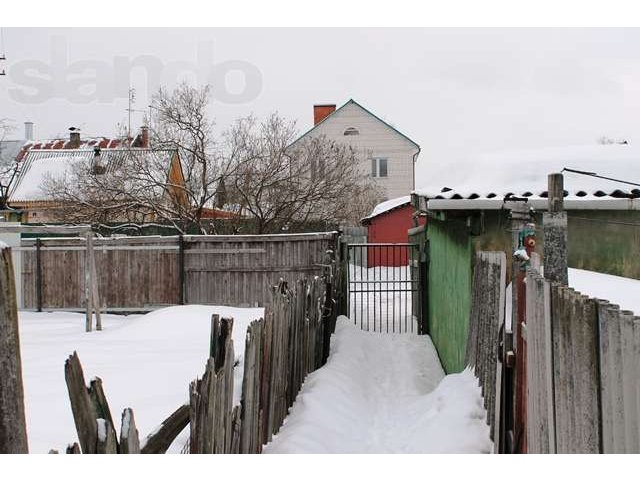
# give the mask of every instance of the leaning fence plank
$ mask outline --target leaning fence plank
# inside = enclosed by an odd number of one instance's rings
[[[107,419],[101,418],[97,418],[97,442],[96,453],[101,454],[118,454],[117,448],[115,430],[114,428]]]
[[[122,414],[120,436],[119,454],[137,454],[141,453],[140,449],[139,434],[135,422],[133,411],[131,408],[125,408]]]
[[[0,248],[0,414],[0,453],[28,453],[28,447],[25,414],[18,319],[15,284],[11,252],[9,247]]]
[[[147,437],[141,449],[141,453],[146,454],[156,454],[165,453],[175,439],[185,428],[189,423],[189,405],[182,405],[166,419],[161,424],[152,434]]]
[[[79,444],[76,442],[72,443],[74,444],[69,444],[66,449],[66,454],[81,454],[81,452]]]
[[[634,321],[633,312],[627,311],[623,311],[621,317],[622,363],[623,412],[625,423],[625,453],[639,453],[640,450],[637,425],[639,420],[636,414],[636,404],[637,404],[634,366],[634,340],[633,323]]]
[[[65,361],[65,378],[67,386],[77,433],[81,448],[83,453],[96,453],[97,441],[97,414],[86,385],[80,361],[76,352]]]
[[[114,424],[106,396],[103,388],[102,381],[99,377],[95,377],[90,382],[88,392],[94,407],[97,417],[105,419],[108,421],[108,428],[114,429],[115,424]],[[115,429],[114,431],[114,437],[115,435]],[[117,441],[116,446],[117,448]]]

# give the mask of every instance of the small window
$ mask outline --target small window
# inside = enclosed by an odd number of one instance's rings
[[[388,158],[371,158],[371,177],[388,177]]]
[[[357,128],[353,127],[348,127],[344,132],[344,136],[357,135],[359,135],[359,131]]]
[[[387,159],[385,158],[381,158],[383,159],[379,159],[379,177],[387,177]]]

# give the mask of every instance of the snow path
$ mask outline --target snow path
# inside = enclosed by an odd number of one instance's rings
[[[477,381],[469,371],[454,375],[445,376],[429,336],[401,334],[382,334],[361,331],[345,317],[340,317],[332,341],[332,350],[328,362],[324,367],[309,375],[279,434],[263,449],[266,453],[489,453],[492,449]]]

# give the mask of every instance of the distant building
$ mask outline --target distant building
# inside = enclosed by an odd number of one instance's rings
[[[89,165],[93,164],[99,159],[100,168],[106,171],[117,169],[124,164],[142,156],[150,157],[149,164],[163,169],[158,178],[166,174],[167,178],[167,185],[183,185],[184,180],[178,151],[174,149],[122,148],[101,149],[95,147],[91,149],[34,149],[27,151],[21,162],[19,173],[9,192],[8,205],[19,214],[12,220],[27,223],[39,223],[56,221],[55,210],[61,207],[58,201],[50,197],[43,187],[48,178],[58,178],[70,173],[75,162],[83,162]],[[185,204],[189,202],[181,189],[176,188],[171,197]],[[165,196],[162,184],[158,184],[158,198]]]
[[[314,126],[297,140],[292,145],[309,136],[322,136],[340,143],[350,145],[356,149],[362,174],[371,177],[383,190],[387,199],[408,195],[415,187],[415,163],[420,152],[419,145],[385,121],[351,99],[336,110],[336,105],[314,105]]]
[[[412,204],[410,195],[386,201],[376,206],[370,214],[362,220],[362,224],[367,227],[367,243],[407,243],[409,239],[409,230],[416,226],[414,222],[414,214],[415,210]],[[408,264],[407,249],[380,248],[368,252],[368,267],[383,266],[403,266]],[[419,224],[424,225],[426,217],[420,217]]]

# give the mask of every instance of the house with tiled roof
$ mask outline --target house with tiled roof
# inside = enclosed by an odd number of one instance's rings
[[[290,148],[295,148],[295,144],[306,138],[323,136],[338,143],[349,145],[356,150],[362,175],[369,177],[382,189],[386,200],[407,195],[415,188],[415,163],[420,152],[420,146],[393,126],[352,99],[338,108],[333,104],[314,105],[314,126],[293,142]]]
[[[11,220],[32,223],[50,222],[55,220],[55,210],[62,206],[51,197],[45,184],[52,180],[61,180],[70,175],[77,164],[91,169],[100,164],[102,174],[112,172],[129,162],[145,160],[145,165],[151,166],[157,171],[148,173],[157,177],[156,188],[162,189],[164,185],[181,185],[185,182],[179,155],[177,149],[155,149],[149,147],[148,130],[144,127],[134,139],[117,139],[101,138],[81,139],[78,129],[70,129],[69,139],[65,140],[60,139],[43,142],[31,141],[24,144],[17,157],[18,172],[9,189],[8,196],[8,204],[13,213]],[[156,196],[160,198],[167,193],[173,198],[186,205],[188,201],[182,189],[176,187],[174,192],[159,191]]]

